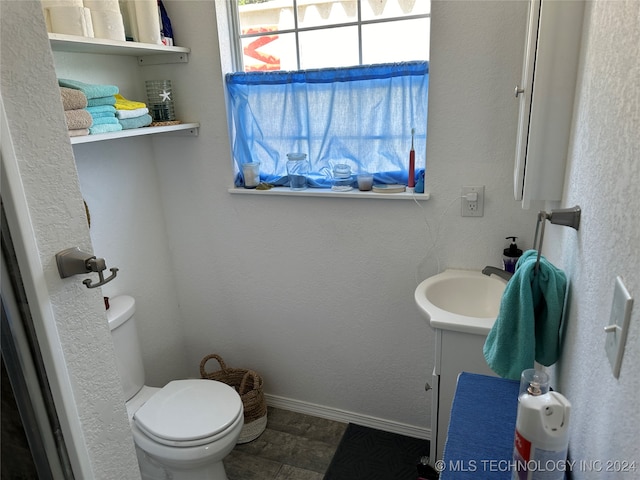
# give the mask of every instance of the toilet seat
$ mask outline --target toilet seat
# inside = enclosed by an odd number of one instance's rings
[[[231,387],[221,382],[201,379],[171,381],[154,395],[134,413],[133,420],[136,426],[149,437],[160,444],[185,447],[204,445],[213,441],[225,432],[243,413],[243,404],[237,392]]]

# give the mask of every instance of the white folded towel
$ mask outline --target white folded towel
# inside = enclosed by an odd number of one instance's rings
[[[145,107],[141,108],[129,110],[123,110],[117,109],[115,114],[117,118],[122,119],[134,118],[148,114],[149,110]]]

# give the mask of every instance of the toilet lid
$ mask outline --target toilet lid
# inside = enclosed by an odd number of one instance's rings
[[[232,387],[220,382],[202,379],[172,381],[154,395],[141,407],[134,413],[134,421],[141,430],[160,440],[166,440],[174,442],[184,442],[207,438],[217,434],[231,425],[242,412],[243,406],[239,395]]]

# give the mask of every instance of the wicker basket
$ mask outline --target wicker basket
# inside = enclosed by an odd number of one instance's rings
[[[244,424],[237,442],[238,444],[250,442],[260,436],[266,427],[267,419],[267,409],[264,395],[262,378],[253,370],[227,367],[222,358],[216,354],[209,354],[202,359],[200,365],[200,371],[202,379],[208,379],[222,382],[234,388],[239,394],[242,400],[244,409]],[[207,373],[205,366],[210,359],[216,359],[221,369]]]

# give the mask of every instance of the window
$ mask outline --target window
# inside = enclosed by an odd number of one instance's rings
[[[329,173],[335,163],[349,163],[353,172],[368,171],[374,173],[375,183],[407,183],[408,161],[413,129],[417,147],[426,143],[426,124],[430,22],[430,0],[231,0],[231,31],[236,72],[227,75],[234,160],[236,164],[236,186],[243,185],[241,164],[253,161],[261,162],[261,180],[278,185],[287,185],[285,153],[297,151],[307,153],[312,166],[311,186],[329,187]],[[416,149],[416,176],[424,173],[424,147]]]
[[[311,69],[418,60],[428,61],[430,28],[430,0],[232,0],[232,11],[236,50],[243,53],[236,56],[236,71],[289,70]]]

